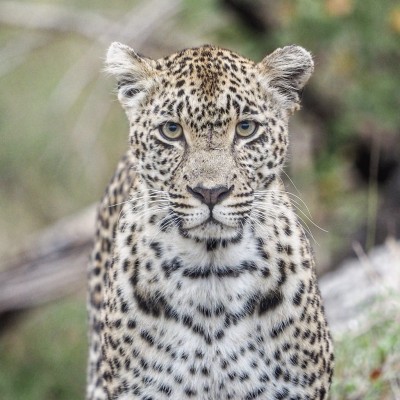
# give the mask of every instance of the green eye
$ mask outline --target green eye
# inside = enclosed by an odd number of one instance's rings
[[[183,133],[183,129],[181,125],[177,123],[171,122],[167,122],[159,126],[159,128],[161,133],[166,139],[171,140],[175,140],[179,139],[182,135]]]
[[[243,120],[236,125],[236,134],[240,136],[245,138],[250,136],[254,134],[257,130],[259,124],[254,121],[250,120]]]

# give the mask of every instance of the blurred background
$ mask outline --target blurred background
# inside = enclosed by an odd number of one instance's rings
[[[159,58],[183,48],[209,43],[228,48],[257,61],[278,47],[290,44],[301,45],[313,53],[316,66],[314,75],[303,93],[302,108],[291,120],[291,144],[285,180],[315,250],[322,291],[327,297],[328,315],[346,315],[339,300],[354,290],[364,295],[373,287],[373,294],[354,306],[358,314],[349,316],[340,327],[332,321],[337,352],[337,367],[331,399],[400,399],[400,203],[400,5],[398,0],[130,0],[47,0],[2,1],[0,8],[0,400],[56,400],[84,398],[86,356],[85,267],[94,226],[94,203],[99,200],[119,158],[127,148],[128,124],[116,99],[114,82],[101,71],[106,51],[111,41],[121,41],[148,57]],[[362,271],[360,276],[350,274],[355,262]],[[337,287],[348,291],[340,297]]]

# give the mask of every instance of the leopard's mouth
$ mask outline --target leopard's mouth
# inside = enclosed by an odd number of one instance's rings
[[[228,241],[235,240],[241,236],[243,231],[243,227],[240,223],[236,226],[231,226],[223,223],[212,216],[209,216],[206,220],[194,226],[188,227],[184,227],[184,224],[180,228],[180,232],[184,237],[193,239],[198,241],[219,240],[226,240]]]
[[[212,231],[216,229],[226,229],[224,230],[231,229],[235,229],[235,228],[225,224],[221,222],[214,218],[214,217],[210,216],[208,219],[194,226],[186,228],[187,231],[194,231],[200,229],[204,231],[204,232],[208,231]]]
[[[215,225],[224,226],[224,224],[213,217],[212,213],[211,213],[207,220],[200,224],[201,225],[205,225],[210,224]]]
[[[207,215],[209,216],[204,216],[203,219],[192,224],[189,223],[183,224],[186,225],[186,229],[189,231],[196,229],[215,229],[215,227],[218,227],[222,229],[237,229],[237,228],[239,224],[230,222],[231,223],[229,223],[222,221],[217,217],[216,217],[212,211]]]
[[[244,212],[239,212],[234,208],[220,204],[213,207],[192,207],[188,213],[183,209],[177,209],[171,208],[171,212],[175,215],[179,227],[179,231],[182,236],[196,240],[204,241],[211,240],[230,240],[241,235],[243,231],[243,227],[246,223],[247,216]]]

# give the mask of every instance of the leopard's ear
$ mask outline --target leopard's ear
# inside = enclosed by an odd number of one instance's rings
[[[273,92],[277,101],[281,104],[279,105],[290,112],[298,109],[300,104],[300,93],[310,77],[314,69],[314,64],[311,54],[303,48],[295,45],[291,45],[276,50],[272,53],[264,58],[257,66],[261,77],[260,82],[266,92]]]
[[[117,77],[118,85],[118,97],[124,108],[131,108],[140,102],[146,95],[154,84],[156,73],[149,59],[140,56],[130,47],[114,41],[108,49],[105,65],[105,71]]]

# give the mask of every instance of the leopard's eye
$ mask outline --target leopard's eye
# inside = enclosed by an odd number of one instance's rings
[[[171,140],[179,140],[183,133],[183,129],[181,125],[177,123],[173,122],[167,122],[161,125],[160,125],[159,129],[161,133],[166,139]]]
[[[244,138],[250,137],[252,135],[257,131],[258,127],[258,123],[254,121],[250,120],[243,120],[236,125],[236,134]]]

